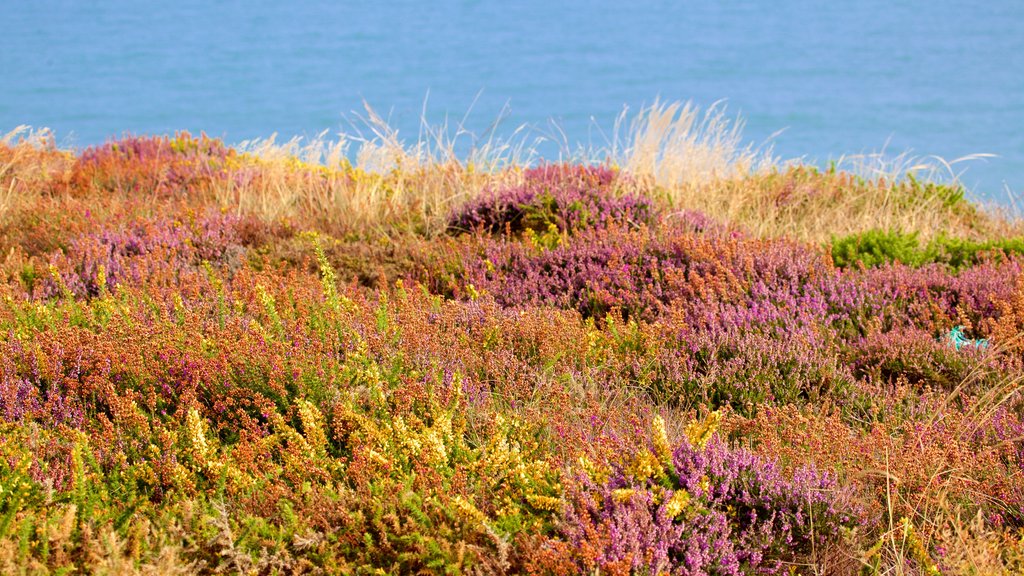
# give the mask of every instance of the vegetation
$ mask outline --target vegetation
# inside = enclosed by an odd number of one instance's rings
[[[922,248],[915,232],[908,234],[895,231],[870,230],[864,233],[834,239],[832,243],[832,257],[837,266],[847,267],[852,265],[875,266],[896,262],[913,266],[920,266],[932,263],[943,263],[957,270],[977,264],[986,259],[1000,258],[1024,253],[1024,238],[1018,237],[981,241],[973,241],[939,235]]]
[[[955,184],[781,165],[737,147],[720,115],[697,116],[690,108],[656,106],[640,116],[630,147],[610,149],[606,163],[520,165],[509,147],[467,162],[425,147],[402,148],[386,132],[353,155],[320,143],[231,147],[205,136],[127,137],[79,152],[59,150],[45,133],[12,133],[0,148],[0,574],[381,574],[385,573],[670,574],[998,574],[1024,571],[1024,343],[1024,258],[1020,223],[971,205]]]

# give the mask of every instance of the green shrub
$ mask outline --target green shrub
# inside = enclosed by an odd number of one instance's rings
[[[915,233],[905,233],[897,231],[876,230],[832,239],[831,252],[835,266],[846,267],[861,265],[868,268],[894,262],[917,267],[933,263],[945,264],[956,270],[974,265],[988,258],[1003,258],[1008,256],[1024,254],[1024,236],[982,242],[941,236],[922,246]]]
[[[834,263],[840,267],[849,267],[859,263],[866,267],[873,267],[892,262],[898,262],[913,265],[922,265],[922,254],[916,233],[905,234],[895,231],[871,230],[867,232],[847,236],[833,240],[831,250]]]

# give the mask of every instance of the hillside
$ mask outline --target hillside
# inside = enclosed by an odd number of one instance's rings
[[[354,160],[321,144],[230,147],[206,136],[130,137],[80,151],[61,150],[46,133],[11,134],[0,147],[0,573],[190,574],[201,573],[999,574],[1024,571],[1024,402],[1019,391],[1024,369],[1024,230],[1017,221],[971,202],[955,182],[783,164],[719,140],[672,132],[676,108],[655,110],[627,152],[601,162],[519,163],[501,150],[469,162],[379,141],[365,145]]]

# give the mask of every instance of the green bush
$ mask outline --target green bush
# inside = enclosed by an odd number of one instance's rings
[[[861,265],[868,268],[894,262],[917,267],[933,263],[945,264],[956,270],[976,264],[988,258],[1001,258],[1013,255],[1024,254],[1024,237],[1019,237],[981,242],[941,236],[922,246],[915,233],[905,233],[897,231],[875,230],[832,239],[831,252],[835,266],[846,267]]]
[[[840,267],[849,267],[859,263],[865,267],[873,267],[892,262],[899,262],[912,265],[922,265],[922,254],[916,233],[906,234],[894,231],[871,230],[864,233],[833,239],[831,250],[834,263]]]

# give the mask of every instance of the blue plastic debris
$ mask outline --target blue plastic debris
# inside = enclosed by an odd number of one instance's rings
[[[972,346],[983,349],[987,348],[989,343],[987,339],[971,339],[964,336],[964,328],[961,324],[951,329],[947,337],[949,341],[953,344],[956,350],[959,350],[965,346]]]

